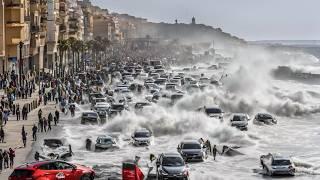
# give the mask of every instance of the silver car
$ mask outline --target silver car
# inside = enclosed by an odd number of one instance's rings
[[[274,175],[289,175],[294,176],[296,171],[295,166],[294,164],[290,158],[279,155],[268,153],[270,154],[264,155],[263,154],[260,158],[260,162],[263,168],[267,175],[271,176]]]

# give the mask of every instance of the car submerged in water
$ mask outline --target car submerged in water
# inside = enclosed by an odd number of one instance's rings
[[[34,180],[32,179],[39,180],[55,180],[59,179],[70,180],[93,180],[95,176],[95,172],[90,168],[82,165],[68,163],[63,161],[49,160],[51,161],[44,161],[29,163],[16,167],[10,176],[9,175],[9,180]]]
[[[257,125],[266,124],[270,125],[274,124],[277,124],[277,119],[271,115],[266,113],[258,113],[255,117],[253,121],[254,124],[259,124]]]
[[[95,124],[99,124],[100,122],[100,118],[97,112],[89,111],[87,112],[83,112],[81,118],[81,124],[85,125],[86,124],[90,124],[94,125]]]
[[[133,143],[133,145],[138,146],[149,146],[151,142],[152,133],[148,130],[144,128],[142,129],[137,130],[133,133],[132,137]]]
[[[205,107],[201,107],[196,110],[203,112],[210,117],[220,119],[218,120],[223,121],[223,117],[224,113],[222,110],[222,109],[215,107],[209,107],[203,106]]]
[[[178,153],[162,153],[158,158],[156,162],[157,170],[157,179],[162,180],[172,179],[187,180],[189,179],[189,169],[181,155]]]
[[[106,135],[104,136],[98,136],[96,142],[95,146],[95,150],[98,151],[112,149],[117,149],[118,147],[116,142],[114,138],[110,136]]]
[[[282,156],[277,154],[272,154],[270,153],[266,155],[262,155],[260,158],[260,162],[262,167],[266,174],[270,176],[277,175],[289,175],[294,176],[296,171],[295,166],[291,159],[287,157]]]
[[[242,131],[245,130],[245,131],[248,130],[248,122],[250,119],[250,118],[247,114],[243,114],[237,113],[239,114],[233,114],[230,120],[230,125],[233,127],[235,127]]]
[[[180,143],[177,148],[178,152],[179,152],[186,162],[191,161],[204,161],[208,156],[206,152],[208,150],[202,146],[199,141],[195,140],[187,140]]]

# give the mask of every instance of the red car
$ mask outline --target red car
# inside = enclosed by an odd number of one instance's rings
[[[16,168],[11,175],[10,174],[9,180],[93,180],[95,176],[94,172],[91,168],[76,164],[72,164],[62,161],[41,161],[23,165]]]

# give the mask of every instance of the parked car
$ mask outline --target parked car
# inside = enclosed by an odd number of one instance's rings
[[[199,141],[195,140],[186,140],[188,141],[184,141],[179,144],[177,149],[186,162],[191,161],[204,161],[204,159],[206,159],[208,155],[207,154],[207,149],[202,146]]]
[[[260,162],[264,170],[269,176],[276,175],[289,175],[294,176],[296,171],[295,166],[291,159],[290,158],[275,154],[272,154],[270,153],[266,155],[262,155],[260,158]]]
[[[157,168],[157,175],[159,180],[175,179],[188,180],[189,178],[189,170],[184,160],[180,154],[178,153],[162,153],[158,158],[156,162]]]
[[[38,162],[28,163],[15,168],[14,170],[10,176],[9,175],[9,180],[29,180],[33,179],[42,180],[54,180],[58,179],[71,180],[79,179],[77,180],[93,180],[95,176],[95,172],[90,168],[82,165],[74,164],[62,161],[42,161]]]
[[[277,124],[277,119],[271,115],[266,113],[258,113],[255,117],[253,123],[258,124]]]
[[[233,114],[230,120],[230,125],[237,128],[241,130],[248,130],[248,122],[250,119],[248,115],[246,114],[242,114],[238,113],[240,114]]]
[[[133,134],[132,136],[133,142],[134,145],[139,146],[148,146],[150,145],[152,133],[148,130],[144,128],[142,129],[136,130]]]

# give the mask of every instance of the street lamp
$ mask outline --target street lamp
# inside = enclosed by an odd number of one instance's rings
[[[20,54],[19,69],[19,84],[21,87],[22,83],[22,77],[23,71],[22,73],[23,69],[23,63],[22,54],[22,50],[24,43],[21,41],[20,40],[19,47],[20,52],[19,56]]]

